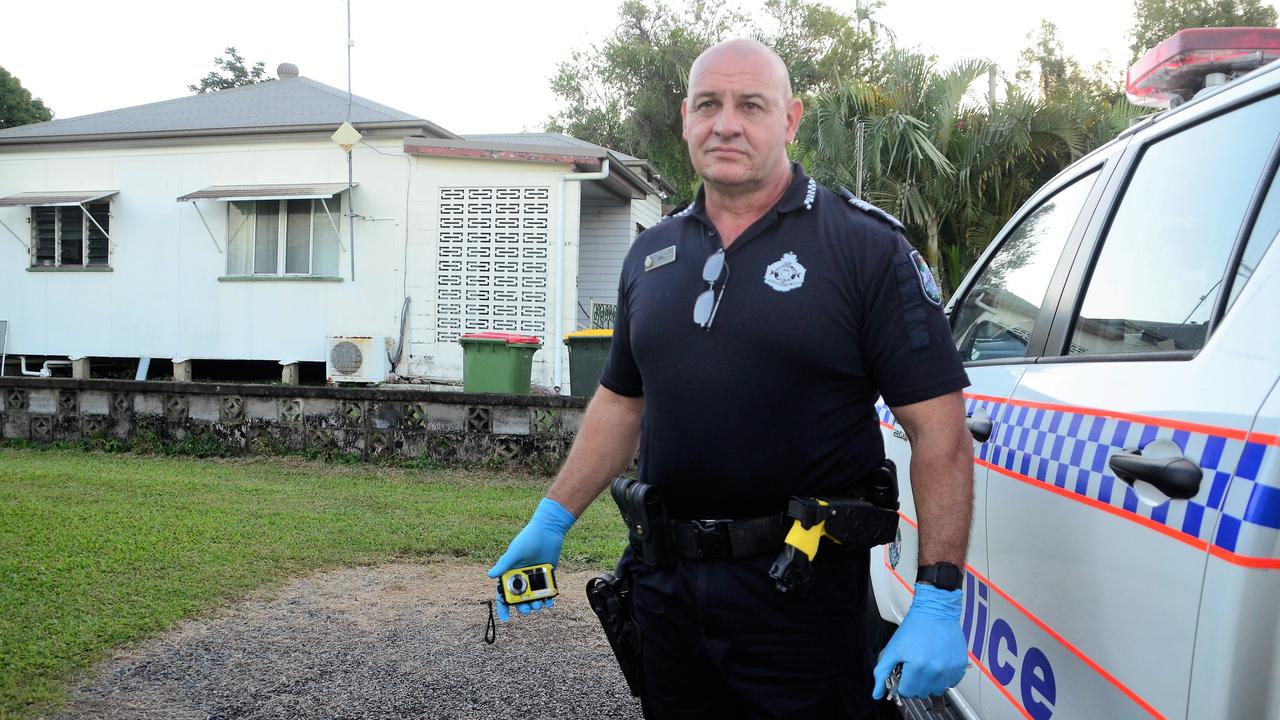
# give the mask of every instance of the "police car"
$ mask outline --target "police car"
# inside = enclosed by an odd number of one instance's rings
[[[948,694],[951,715],[994,719],[1159,718],[1280,718],[1280,301],[1280,62],[1280,29],[1183,30],[1131,67],[1127,89],[1134,101],[1174,106],[1143,121],[1055,177],[1015,214],[957,289],[946,309],[972,384],[966,391],[969,428],[974,437],[975,515],[964,586],[963,626],[972,664],[962,683]],[[917,529],[909,482],[904,482],[899,540],[871,551],[875,600],[884,619],[899,623],[910,605],[917,547]],[[911,445],[888,407],[879,406],[886,452],[906,475]]]

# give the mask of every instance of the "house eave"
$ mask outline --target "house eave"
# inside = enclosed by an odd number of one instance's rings
[[[575,172],[595,172],[600,170],[605,159],[610,158],[610,175],[600,183],[609,192],[622,199],[642,199],[662,187],[656,188],[637,173],[635,163],[623,163],[611,157],[606,149],[575,148],[567,153],[564,145],[553,146],[437,139],[421,137],[406,137],[404,143],[404,153],[427,157],[543,163],[570,166]]]
[[[580,171],[598,171],[605,153],[583,148],[568,152],[564,146],[541,146],[505,143],[495,143],[421,137],[405,137],[404,148],[405,153],[433,157],[472,159],[484,159],[523,162],[535,162],[575,166]]]

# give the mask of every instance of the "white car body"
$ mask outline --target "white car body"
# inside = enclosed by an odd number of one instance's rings
[[[1280,250],[1272,224],[1280,217],[1280,63],[1274,64],[1136,127],[1063,171],[1019,210],[961,283],[947,307],[972,384],[965,392],[969,413],[989,416],[994,430],[986,442],[975,441],[975,513],[966,571],[963,621],[972,666],[950,697],[953,708],[965,717],[994,719],[1201,718],[1280,718]],[[902,497],[900,541],[872,550],[872,584],[882,618],[899,623],[910,605],[918,542],[907,437],[883,403],[879,408],[887,454],[898,464]],[[1135,449],[1148,458],[1182,456],[1202,470],[1193,498],[1178,499],[1140,480],[1132,485],[1117,477],[1111,458]],[[1011,278],[1034,267],[1046,280],[1043,298],[978,284]],[[1000,260],[1009,238],[1031,236],[1031,259]],[[1154,322],[1162,299],[1149,287],[1172,287],[1170,305],[1187,309]],[[1090,307],[1132,308],[1136,315],[1087,315]],[[1223,258],[1216,288],[1198,281]],[[1199,305],[1185,302],[1203,290]]]

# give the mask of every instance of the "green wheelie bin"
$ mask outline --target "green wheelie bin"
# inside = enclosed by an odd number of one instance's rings
[[[530,393],[533,355],[542,347],[540,340],[533,336],[500,332],[467,333],[459,339],[464,351],[463,385],[465,392],[526,395]]]
[[[591,398],[597,388],[609,355],[613,329],[588,329],[566,334],[563,340],[568,348],[569,354],[571,396]]]

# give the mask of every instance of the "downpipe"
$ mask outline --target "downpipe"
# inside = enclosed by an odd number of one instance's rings
[[[558,178],[558,193],[559,197],[556,239],[556,261],[554,337],[552,341],[553,367],[553,386],[556,393],[561,393],[562,383],[563,323],[564,286],[565,280],[564,262],[566,203],[565,195],[568,182],[576,182],[607,179],[610,172],[609,158],[605,157],[602,162],[600,171],[591,173],[565,173]],[[581,247],[581,229],[579,223],[579,247]]]

